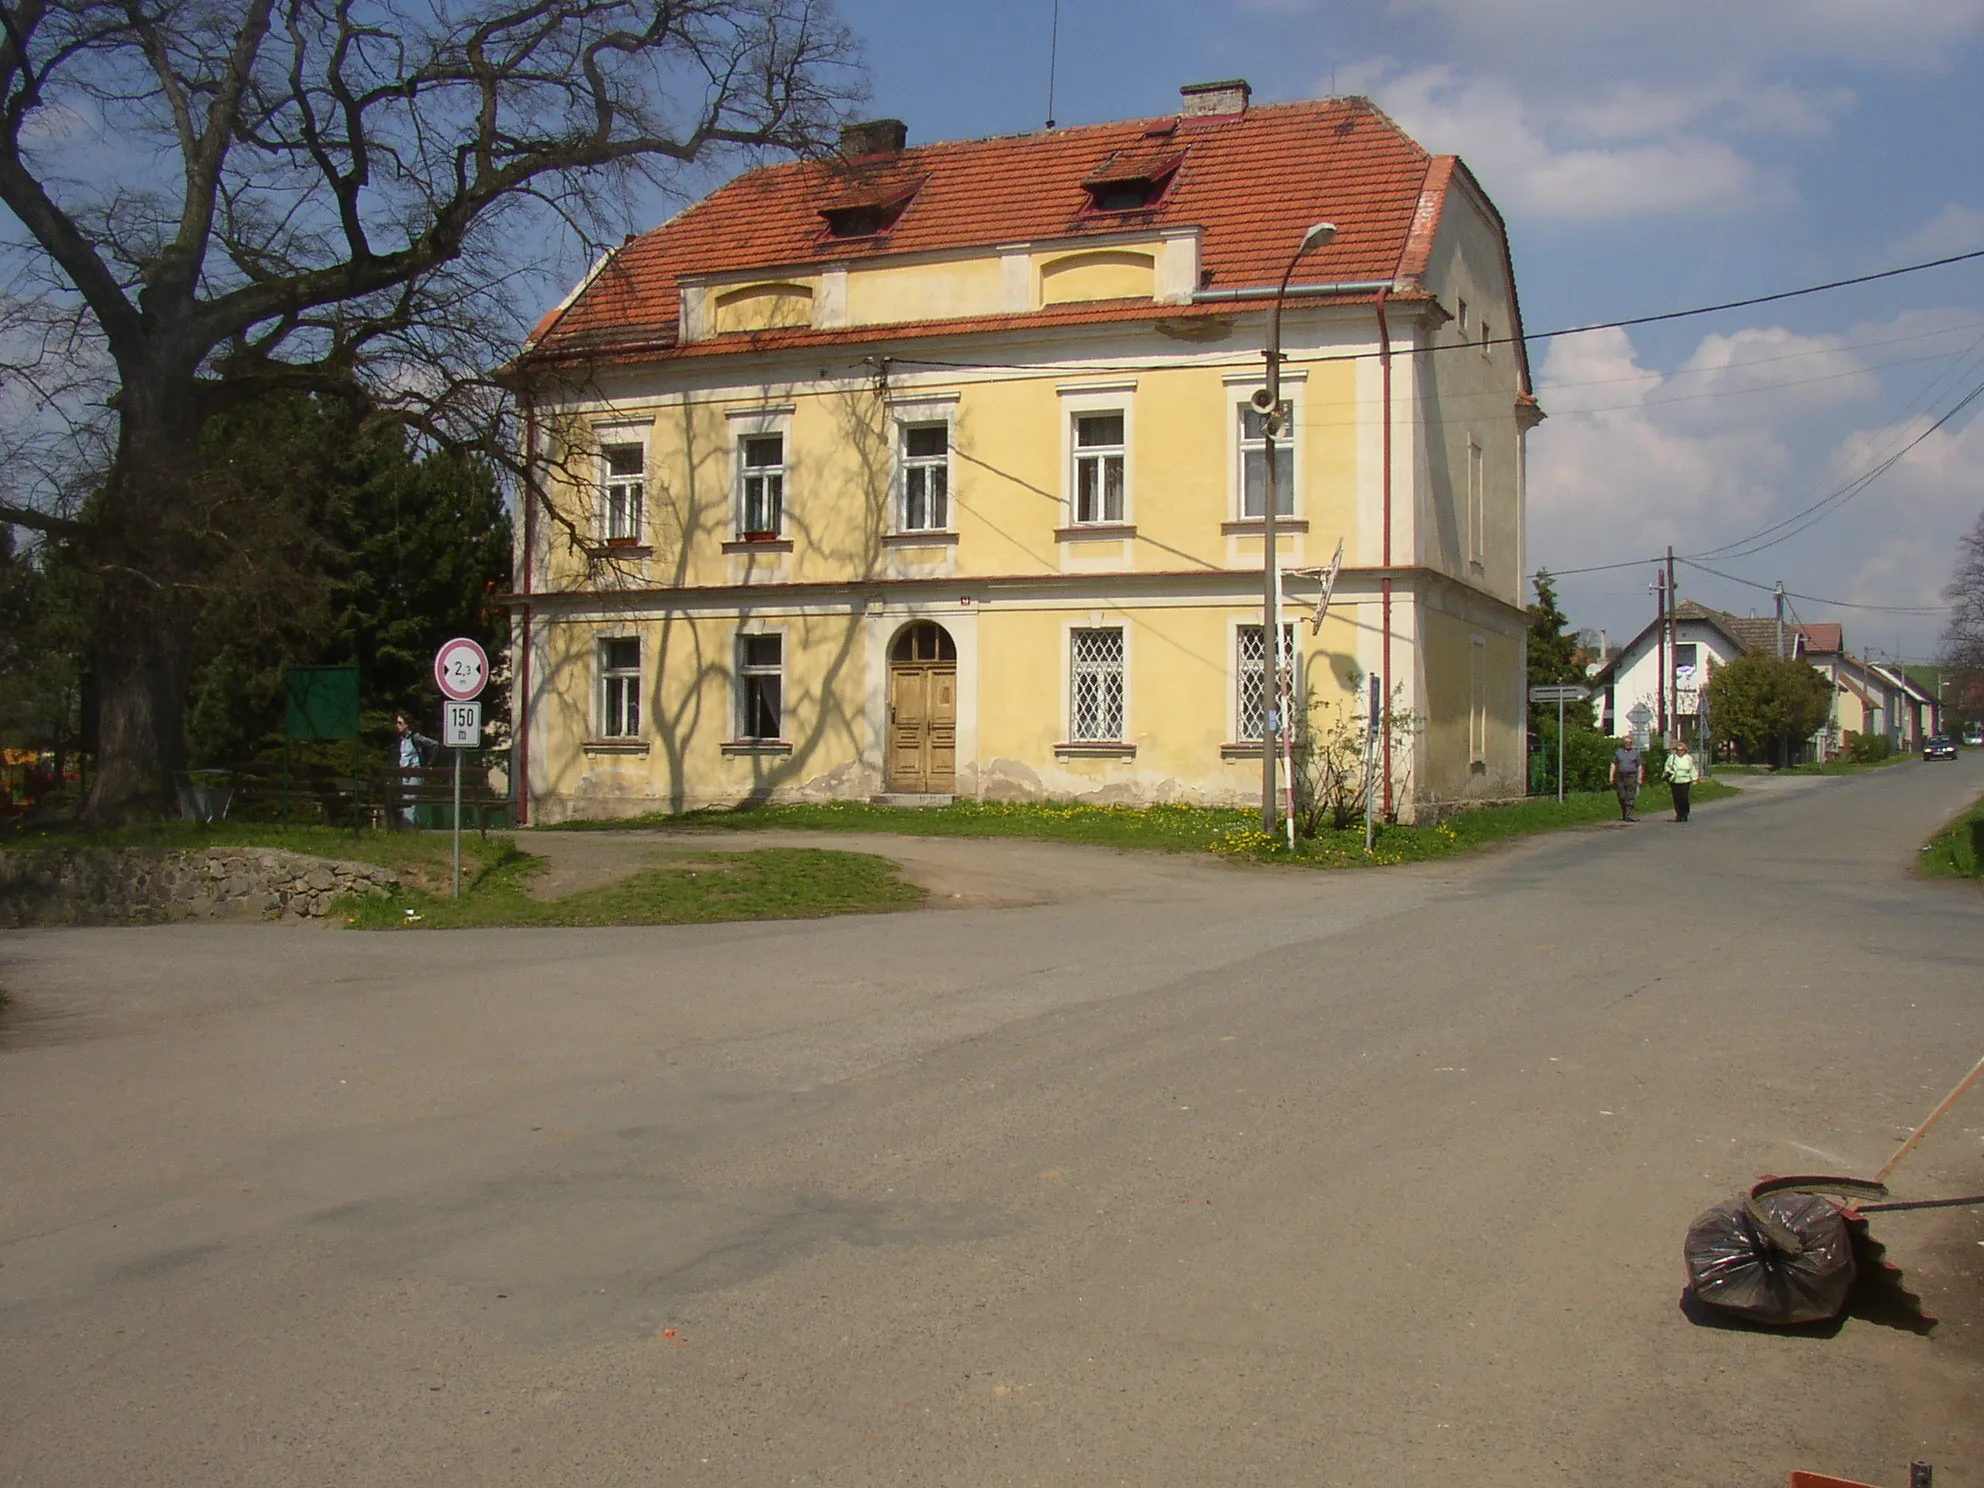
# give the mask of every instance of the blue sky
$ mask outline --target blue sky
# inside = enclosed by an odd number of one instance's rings
[[[1531,332],[1721,301],[1984,247],[1983,0],[1343,0],[1063,0],[1054,114],[1065,125],[1171,111],[1181,82],[1244,75],[1261,101],[1366,92],[1430,148],[1462,154],[1508,218],[1526,323]],[[1531,350],[1549,420],[1531,437],[1531,562],[1562,570],[1635,559],[1665,546],[1698,556],[1780,521],[1873,468],[1984,379],[1984,260],[1858,289],[1673,324],[1536,343]],[[1984,397],[1822,520],[1764,551],[1702,560],[1728,574],[1826,599],[1899,607],[1936,605],[1958,539],[1984,512]],[[875,113],[905,118],[914,142],[1029,130],[1046,119],[1050,0],[982,4],[841,0],[841,13],[867,46]],[[1623,637],[1651,616],[1650,566],[1564,577],[1560,588],[1574,622]],[[1843,621],[1851,647],[1920,658],[1934,651],[1940,618],[1793,601],[1802,619]],[[1680,593],[1742,612],[1768,612],[1769,594],[1684,567]]]

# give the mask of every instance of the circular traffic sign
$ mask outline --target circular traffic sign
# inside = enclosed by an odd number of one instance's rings
[[[489,673],[488,658],[483,648],[472,638],[458,637],[445,643],[437,653],[434,665],[435,679],[440,690],[447,699],[464,703],[478,697],[485,687]]]

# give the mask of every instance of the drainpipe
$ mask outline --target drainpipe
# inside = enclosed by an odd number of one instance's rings
[[[1391,662],[1392,616],[1392,504],[1393,492],[1392,403],[1392,372],[1391,349],[1386,310],[1390,289],[1389,280],[1378,287],[1376,309],[1379,333],[1382,388],[1382,564],[1385,571],[1381,582],[1382,610],[1381,672],[1385,689],[1395,688]],[[1387,724],[1382,733],[1382,782],[1385,816],[1389,822],[1393,811],[1392,732]],[[1389,714],[1388,700],[1382,712]]]
[[[1382,297],[1392,289],[1393,281],[1388,278],[1288,285],[1285,293],[1288,298],[1378,293]],[[1273,287],[1254,286],[1220,289],[1198,289],[1191,294],[1191,303],[1197,304],[1276,300],[1278,291]]]
[[[529,826],[529,781],[531,611],[528,601],[521,608],[518,664],[515,669],[516,691],[513,700],[513,723],[515,742],[513,764],[516,774],[517,825]],[[535,402],[527,392],[522,396],[524,417],[523,555],[521,594],[527,599],[531,595],[534,552],[535,468],[537,429]]]

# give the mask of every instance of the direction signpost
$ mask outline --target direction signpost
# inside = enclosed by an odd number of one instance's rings
[[[1590,696],[1589,688],[1581,684],[1531,686],[1527,691],[1530,703],[1557,703],[1559,713],[1559,755],[1557,777],[1557,796],[1560,804],[1565,800],[1565,705],[1572,701],[1583,701]]]
[[[461,791],[463,750],[479,745],[481,733],[481,706],[478,700],[490,674],[487,654],[473,639],[460,637],[447,641],[436,654],[434,669],[436,682],[445,699],[442,744],[454,751],[453,808],[453,897],[461,897]]]

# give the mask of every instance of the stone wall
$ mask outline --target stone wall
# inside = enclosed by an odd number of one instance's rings
[[[328,916],[336,899],[345,894],[384,894],[398,887],[399,875],[389,868],[260,848],[219,847],[184,851],[135,848],[42,848],[0,851],[0,926],[153,924],[190,920],[304,920]]]

